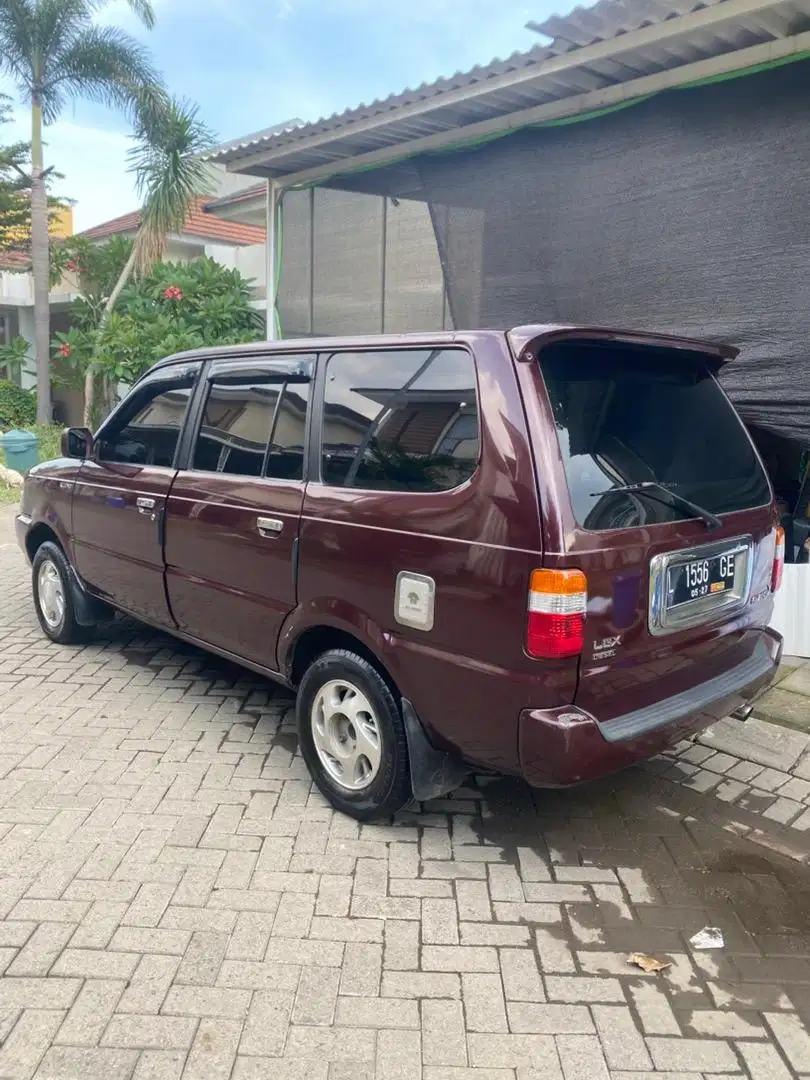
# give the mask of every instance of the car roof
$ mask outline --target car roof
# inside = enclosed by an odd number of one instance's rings
[[[159,361],[149,369],[149,373],[171,365],[212,359],[223,360],[237,360],[291,354],[326,352],[338,349],[364,351],[374,349],[449,346],[457,344],[473,345],[484,338],[508,339],[517,357],[524,355],[530,346],[535,348],[551,342],[581,337],[706,353],[721,364],[735,357],[738,350],[725,344],[650,332],[564,324],[529,324],[512,328],[420,333],[337,336],[267,340],[228,346],[213,346],[179,353]]]

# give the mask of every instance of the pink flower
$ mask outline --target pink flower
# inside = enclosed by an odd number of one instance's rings
[[[60,355],[64,358],[69,358],[72,353],[72,349],[71,345],[67,343],[64,343],[60,346],[59,351]]]
[[[177,286],[168,286],[163,295],[164,299],[172,301],[178,301],[183,299],[183,291]]]

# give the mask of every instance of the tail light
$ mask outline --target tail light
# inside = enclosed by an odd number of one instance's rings
[[[526,648],[529,655],[535,658],[561,658],[579,655],[584,648],[585,620],[587,601],[587,582],[584,574],[577,570],[546,570],[535,570],[531,576],[528,609]]]
[[[772,570],[771,591],[775,593],[780,587],[782,582],[785,557],[785,534],[784,530],[781,526],[776,528],[776,538],[773,567]]]

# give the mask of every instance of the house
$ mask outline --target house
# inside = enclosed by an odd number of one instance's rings
[[[211,199],[194,199],[181,232],[169,236],[165,256],[167,262],[188,262],[201,256],[208,256],[224,266],[239,270],[242,275],[252,281],[254,299],[264,300],[266,288],[265,230],[263,226],[226,221],[204,212]],[[101,244],[115,235],[134,240],[141,223],[141,211],[134,211],[83,231],[79,235]]]
[[[251,282],[255,306],[264,311],[266,300],[266,233],[263,225],[225,221],[204,211],[214,197],[194,201],[182,230],[168,238],[166,259],[177,262],[187,262],[204,255],[231,269],[237,269]],[[5,342],[18,335],[31,342],[29,368],[22,376],[22,386],[35,386],[33,351],[34,332],[33,281],[26,268],[31,264],[27,255],[14,253],[0,255],[0,336]],[[50,296],[51,333],[69,329],[71,303],[78,294],[78,282],[74,274],[66,272],[61,281],[52,288]],[[100,244],[114,236],[134,237],[140,225],[140,211],[134,211],[88,229],[78,234]],[[81,422],[81,394],[56,384],[53,389],[55,415],[66,423]],[[245,186],[244,178],[229,176],[224,169],[211,166],[217,194],[236,191]],[[54,238],[72,235],[72,230],[60,217],[57,230],[51,230]]]

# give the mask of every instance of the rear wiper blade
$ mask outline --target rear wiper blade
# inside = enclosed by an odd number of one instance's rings
[[[616,486],[600,493],[593,493],[592,497],[623,493],[643,493],[649,498],[671,506],[683,508],[703,520],[708,527],[715,529],[724,527],[721,519],[711,512],[662,484],[654,481],[639,481],[639,482]]]

